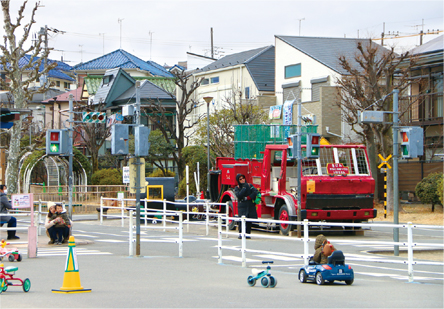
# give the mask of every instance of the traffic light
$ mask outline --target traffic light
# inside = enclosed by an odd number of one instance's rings
[[[11,113],[11,111],[7,108],[0,108],[0,128],[3,129],[9,129],[13,126],[13,122],[11,121],[15,120],[15,114]]]
[[[316,133],[307,133],[306,150],[306,157],[310,159],[317,159],[319,158],[320,150],[320,134]]]
[[[46,155],[69,155],[70,151],[69,144],[69,137],[67,128],[62,130],[47,130],[46,135]]]
[[[83,122],[92,123],[105,123],[106,121],[106,113],[104,112],[83,112],[82,114],[82,118]]]
[[[423,150],[424,146],[423,141],[423,128],[419,127],[404,127],[400,129],[402,141],[401,142],[401,154],[403,159],[409,159],[416,158],[423,155]]]
[[[287,138],[288,144],[288,149],[289,151],[287,155],[288,158],[295,159],[297,158],[297,135],[292,135]]]

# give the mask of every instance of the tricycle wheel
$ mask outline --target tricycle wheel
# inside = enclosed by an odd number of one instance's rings
[[[299,273],[299,279],[301,283],[306,283],[307,281],[307,275],[304,269],[301,269]]]
[[[350,279],[352,280],[345,280],[345,282],[348,286],[349,285],[353,284],[354,280],[355,279]]]
[[[252,287],[255,286],[256,282],[256,279],[252,276],[250,275],[247,280],[248,280],[249,287],[250,286]]]
[[[0,294],[4,291],[8,290],[7,289],[7,283],[5,279],[4,278],[0,278]]]
[[[274,288],[277,284],[277,279],[274,278],[276,277],[270,276],[270,288]]]
[[[11,253],[8,257],[8,259],[10,262],[14,262],[15,259],[13,255]]]
[[[287,205],[282,205],[280,209],[279,210],[279,220],[284,221],[289,221],[289,213]],[[281,222],[280,226],[280,230],[283,235],[288,235],[291,230],[292,226],[289,224],[282,224]]]
[[[22,259],[22,258],[21,254],[19,254],[17,260],[19,263]]]
[[[24,292],[28,292],[30,290],[31,284],[30,279],[26,278],[23,282],[23,288]]]
[[[318,285],[322,285],[326,282],[325,281],[323,277],[321,272],[317,272],[316,275],[316,282]]]
[[[262,286],[266,288],[268,288],[270,285],[270,281],[267,276],[263,277],[262,276],[261,282]]]

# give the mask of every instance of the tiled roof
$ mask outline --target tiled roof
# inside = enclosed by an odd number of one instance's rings
[[[155,62],[151,61],[146,62],[139,58],[121,49],[119,49],[110,53],[84,63],[80,63],[73,68],[77,71],[82,71],[105,70],[119,68],[128,69],[133,68],[142,70],[148,72],[154,76],[172,77],[172,74],[170,73],[161,66]]]
[[[73,96],[73,100],[76,101],[81,101],[82,87],[78,87],[78,88],[74,90],[68,91],[57,96],[56,95],[57,101],[69,101],[69,95],[72,94]],[[49,99],[41,102],[44,103],[48,103],[51,101],[53,101],[53,98]]]
[[[163,89],[148,80],[142,82],[140,89],[140,96],[141,100],[157,99],[162,100],[174,100],[174,97],[171,97],[171,95]],[[135,87],[131,87],[121,95],[114,101],[127,101],[135,97]]]
[[[53,63],[57,63],[57,66],[53,69],[48,72],[48,76],[51,78],[63,79],[64,80],[70,81],[74,81],[74,79],[62,71],[68,72],[73,68],[67,64],[66,63],[54,60],[48,59],[47,62],[48,65]],[[26,55],[20,59],[19,62],[19,67],[22,67],[28,64],[31,60],[31,55]],[[43,71],[44,65],[43,60],[40,66],[39,71]],[[34,62],[39,60],[41,58],[39,57],[35,57]],[[4,66],[0,64],[0,70],[2,70]]]
[[[358,51],[356,46],[359,42],[364,45],[371,44],[378,47],[381,53],[388,51],[383,47],[373,42],[369,39],[336,38],[313,37],[293,36],[280,36],[276,35],[277,38],[285,42],[298,50],[323,64],[328,67],[341,74],[346,74],[347,72],[339,65],[339,56],[344,56],[347,58],[352,59]]]
[[[214,62],[209,64],[201,69],[200,71],[203,72],[215,70],[243,64],[249,60],[270,47],[271,46],[266,46],[268,47],[264,47],[256,49],[246,51],[234,54],[228,55]]]
[[[246,51],[226,56],[206,66],[197,72],[205,72],[235,66],[243,63],[247,68],[255,84],[259,91],[274,91],[275,83],[275,50],[274,45]]]
[[[443,50],[444,36],[444,35],[442,35],[426,43],[415,48],[411,51],[411,54],[415,55],[420,54],[429,53]]]

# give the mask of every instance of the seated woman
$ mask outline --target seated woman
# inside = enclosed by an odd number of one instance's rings
[[[72,227],[72,221],[66,218],[66,224],[67,228],[64,228],[60,223],[60,217],[57,212],[57,208],[59,208],[59,212],[63,212],[63,206],[59,203],[48,203],[49,208],[48,209],[48,215],[46,216],[45,223],[46,232],[50,240],[48,243],[49,244],[67,243],[68,242],[70,231],[71,233],[70,227]],[[59,239],[58,234],[62,234],[62,241]]]
[[[56,238],[55,229],[55,224],[54,220],[51,219],[52,217],[56,212],[56,208],[54,203],[52,203],[52,205],[48,207],[48,214],[45,219],[45,224],[46,232],[50,240],[48,243],[49,244],[54,244]]]

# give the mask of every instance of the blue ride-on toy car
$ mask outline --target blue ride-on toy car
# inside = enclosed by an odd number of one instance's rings
[[[301,268],[299,272],[299,279],[301,283],[305,283],[308,281],[313,281],[320,285],[324,284],[325,282],[332,283],[335,281],[345,281],[346,285],[351,285],[354,280],[354,274],[353,270],[350,265],[346,265],[344,256],[342,251],[336,250],[328,258],[328,264],[321,264],[317,263],[310,259],[309,264]]]

